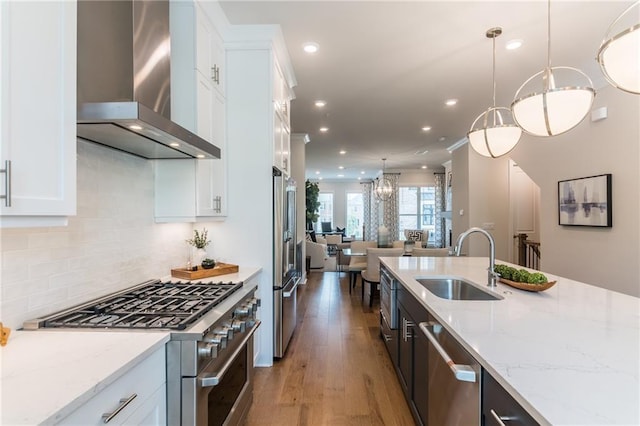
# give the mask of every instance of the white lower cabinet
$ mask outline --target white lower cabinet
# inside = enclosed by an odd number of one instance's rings
[[[94,396],[85,404],[66,417],[58,424],[63,425],[90,426],[95,425],[140,425],[157,426],[166,424],[166,371],[165,350],[164,346],[125,373],[121,377]]]

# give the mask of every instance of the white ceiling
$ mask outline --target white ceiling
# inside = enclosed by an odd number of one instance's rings
[[[501,26],[504,32],[496,41],[497,105],[508,107],[520,85],[528,78],[543,69],[547,60],[547,1],[296,1],[288,2],[231,0],[220,3],[231,24],[281,24],[298,85],[294,89],[296,98],[291,105],[292,133],[307,133],[312,141],[306,145],[306,175],[312,179],[322,176],[326,181],[375,177],[382,167],[382,158],[387,157],[386,169],[420,169],[423,164],[433,171],[442,170],[442,163],[451,158],[447,148],[465,137],[473,120],[492,104],[492,41],[484,36],[489,27]],[[552,1],[551,6],[551,66],[570,66],[579,68],[593,80],[596,89],[606,84],[595,58],[597,50],[610,25],[633,1]],[[312,40],[321,46],[315,55],[303,53],[302,44]],[[511,39],[521,39],[525,42],[519,50],[508,51],[503,47]],[[327,100],[327,106],[321,110],[313,106],[316,99]],[[444,100],[454,97],[460,101],[453,107],[445,107]],[[324,134],[317,130],[323,125],[330,129]],[[433,127],[428,133],[420,130],[426,125]],[[341,149],[347,150],[346,156],[338,154]]]

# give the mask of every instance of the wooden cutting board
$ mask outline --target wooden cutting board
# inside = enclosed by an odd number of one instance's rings
[[[191,280],[196,280],[215,276],[228,274],[238,272],[239,268],[238,265],[229,264],[218,262],[214,268],[208,269],[204,269],[200,265],[196,271],[191,271],[184,268],[171,269],[171,275],[177,278]]]

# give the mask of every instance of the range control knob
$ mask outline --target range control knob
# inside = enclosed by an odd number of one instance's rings
[[[213,333],[209,333],[202,339],[206,343],[210,343],[218,345],[218,349],[222,350],[226,348],[227,344],[227,340],[226,336],[221,335],[214,332]]]
[[[252,306],[243,305],[235,309],[234,313],[234,317],[244,317],[251,316],[252,314]]]
[[[230,327],[226,326],[222,327],[222,328],[214,330],[213,333],[223,337],[228,341],[232,340],[233,338],[233,329]]]
[[[244,333],[246,329],[246,323],[245,321],[237,320],[233,320],[231,324],[231,326],[234,332],[239,333]]]
[[[214,343],[207,343],[202,346],[198,346],[198,354],[200,357],[207,358],[216,358],[218,354],[218,349],[219,345]]]

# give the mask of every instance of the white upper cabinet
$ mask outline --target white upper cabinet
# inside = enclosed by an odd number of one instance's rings
[[[273,72],[273,89],[274,129],[273,165],[287,174],[290,174],[290,119],[289,115],[290,103],[292,97],[290,89],[277,62],[275,62]]]
[[[76,1],[37,2],[1,1],[0,6],[1,49],[0,68],[0,170],[0,226],[7,227],[67,225],[67,216],[76,214]]]
[[[221,159],[209,160],[157,160],[155,164],[155,214],[157,222],[192,222],[223,218],[227,216],[227,161],[226,138],[226,101],[224,93],[224,45],[221,37],[209,18],[197,2],[171,1],[170,6],[171,49],[172,120],[209,141],[221,150]]]

